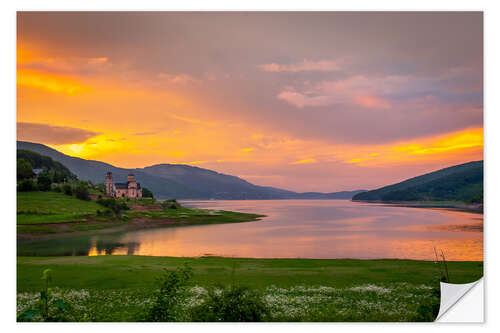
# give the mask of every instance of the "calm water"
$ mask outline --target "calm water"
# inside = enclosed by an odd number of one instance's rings
[[[477,230],[461,231],[463,225],[476,225],[483,222],[483,215],[471,213],[433,209],[421,209],[358,203],[341,200],[280,200],[258,201],[240,201],[187,201],[182,203],[188,207],[205,208],[258,213],[268,215],[260,221],[232,224],[161,228],[83,237],[78,237],[18,244],[18,255],[78,255],[129,254],[163,256],[199,256],[206,255],[271,258],[387,258],[434,259],[433,247],[444,250],[448,260],[483,260],[483,233]]]

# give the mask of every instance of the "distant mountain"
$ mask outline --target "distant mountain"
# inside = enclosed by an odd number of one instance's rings
[[[240,178],[193,166],[173,164],[160,164],[142,168],[133,169],[117,168],[107,163],[68,156],[41,144],[17,141],[17,149],[29,150],[50,157],[66,166],[82,180],[89,180],[95,183],[103,183],[106,172],[112,172],[114,181],[124,181],[129,173],[134,173],[141,185],[150,189],[158,199],[174,198],[181,199],[225,199],[229,200],[240,199],[351,199],[353,195],[364,190],[327,193],[319,193],[313,192],[301,193],[270,187],[258,186],[250,183]]]
[[[377,189],[354,195],[352,199],[358,201],[450,201],[479,202],[483,202],[483,161],[475,161],[446,168],[406,180],[402,182]]]
[[[159,198],[205,198],[206,194],[173,181],[159,177],[151,176],[150,174],[134,169],[117,168],[107,163],[68,156],[46,146],[41,144],[17,141],[17,149],[29,150],[52,158],[52,159],[61,163],[71,170],[80,180],[89,180],[95,183],[103,183],[105,175],[108,171],[113,173],[113,178],[115,182],[126,181],[128,173],[134,173],[139,183],[149,189]]]

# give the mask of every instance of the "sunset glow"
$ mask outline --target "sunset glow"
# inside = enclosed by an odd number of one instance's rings
[[[482,29],[480,23],[457,14],[425,16],[419,19],[390,16],[376,20],[359,21],[360,13],[346,21],[341,16],[307,14],[298,22],[293,15],[196,13],[159,14],[137,13],[132,15],[79,13],[61,15],[23,12],[18,14],[17,76],[18,140],[43,143],[67,155],[107,162],[119,167],[138,168],[160,163],[189,164],[241,177],[258,185],[273,186],[298,191],[335,191],[373,188],[444,167],[483,158],[483,126]],[[453,27],[460,24],[465,34],[458,36]],[[428,38],[431,29],[436,38]],[[386,22],[392,26],[388,35]]]

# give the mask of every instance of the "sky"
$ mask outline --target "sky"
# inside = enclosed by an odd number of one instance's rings
[[[286,13],[244,12],[221,13],[171,12],[134,13],[120,12],[17,12],[17,139],[42,143],[68,155],[107,162],[119,167],[138,168],[161,163],[187,164],[237,176],[259,185],[273,186],[301,192],[310,191],[332,192],[341,190],[372,189],[452,165],[483,159],[483,15],[478,12],[416,12],[410,13],[326,12]]]

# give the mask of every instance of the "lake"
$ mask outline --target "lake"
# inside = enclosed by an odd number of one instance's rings
[[[394,258],[434,260],[434,247],[444,252],[447,260],[483,260],[483,249],[482,214],[448,210],[399,207],[376,204],[359,203],[342,200],[214,200],[210,201],[185,201],[181,203],[187,207],[248,212],[268,215],[260,221],[230,224],[171,227],[63,238],[18,244],[18,255],[82,255],[127,254],[159,256],[201,256],[206,255],[265,258],[357,258],[361,259]]]

